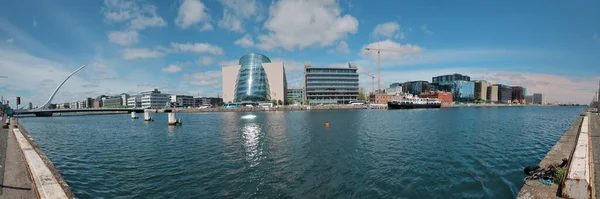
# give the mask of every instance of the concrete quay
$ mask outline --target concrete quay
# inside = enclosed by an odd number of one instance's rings
[[[563,182],[558,184],[546,185],[538,183],[535,186],[524,184],[517,196],[518,199],[551,198],[597,198],[597,194],[600,190],[600,186],[597,186],[600,181],[600,116],[596,113],[591,112],[587,109],[577,119],[540,162],[539,166],[543,168],[561,163],[563,158],[569,158],[569,164]]]
[[[518,107],[537,106],[559,106],[557,105],[549,105],[531,104],[442,104],[442,108],[464,107]]]
[[[0,199],[7,198],[33,198],[52,199],[75,198],[70,188],[59,172],[45,154],[40,147],[31,137],[25,129],[20,126],[15,127],[16,122],[13,117],[10,122],[11,124],[8,129],[1,129],[0,143],[6,142],[5,161],[2,165],[3,171],[3,176],[0,197]]]

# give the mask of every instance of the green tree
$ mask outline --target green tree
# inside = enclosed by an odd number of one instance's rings
[[[278,100],[278,105],[283,105],[283,101],[282,100]]]
[[[305,101],[304,99],[304,104],[307,105],[309,105],[310,102],[307,98]]]
[[[290,99],[287,100],[287,105],[290,105],[294,103],[294,101]]]
[[[363,88],[361,87],[359,90],[357,100],[360,101],[366,101],[368,100],[366,96],[366,94]]]
[[[273,99],[272,102],[273,105],[277,105],[277,100]]]

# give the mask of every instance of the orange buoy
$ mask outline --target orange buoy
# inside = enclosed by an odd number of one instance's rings
[[[330,123],[327,122],[325,125],[328,129],[330,127]]]

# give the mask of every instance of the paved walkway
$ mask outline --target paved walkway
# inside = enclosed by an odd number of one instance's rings
[[[12,132],[13,121],[11,121],[11,126],[9,130],[4,129],[0,130],[0,133],[7,134],[7,142],[5,154],[6,156],[4,170],[4,178],[2,184],[2,192],[0,196],[0,199],[18,199],[22,198],[24,199],[37,198],[26,163],[17,143],[15,136]]]
[[[593,161],[594,177],[595,195],[597,196],[600,192],[600,116],[596,113],[591,113],[589,123],[590,121],[590,133],[592,140],[592,151]]]

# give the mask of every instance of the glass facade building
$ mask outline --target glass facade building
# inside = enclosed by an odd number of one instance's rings
[[[239,63],[241,67],[236,82],[234,97],[234,101],[239,102],[243,102],[247,101],[254,102],[266,101],[270,101],[270,90],[267,76],[264,69],[262,65],[264,63],[271,63],[270,59],[264,55],[256,53],[250,53],[240,58]]]
[[[428,90],[429,88],[429,83],[426,81],[409,81],[411,82],[406,82],[402,84],[403,91],[414,95],[418,95]]]
[[[300,88],[291,88],[287,89],[287,95],[288,103],[295,104],[302,103],[304,98],[303,95],[303,90]]]
[[[308,63],[305,67],[304,81],[305,89],[305,99],[309,101],[310,104],[346,104],[357,100],[359,92],[359,75],[357,72],[358,68],[355,65],[351,64],[346,68],[319,68],[313,67]]]
[[[391,85],[390,83],[390,88],[394,88],[397,87],[402,86],[402,83],[392,83]]]
[[[475,95],[475,83],[471,82],[471,78],[465,75],[454,73],[456,74],[444,75],[440,76],[432,77],[432,83],[434,88],[436,88],[431,90],[447,90],[453,93],[453,100],[456,102],[473,102]]]
[[[512,91],[511,87],[506,85],[500,84],[495,84],[495,86],[498,86],[498,102],[501,103],[511,103],[512,99]]]

